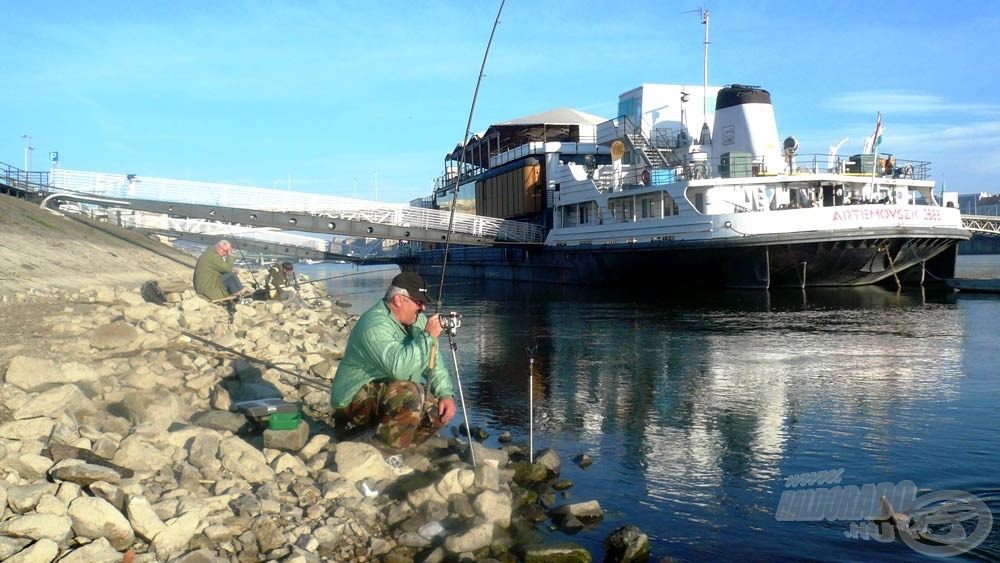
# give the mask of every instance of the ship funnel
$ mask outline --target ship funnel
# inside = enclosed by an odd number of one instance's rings
[[[736,169],[743,170],[752,166],[754,173],[763,173],[770,169],[773,173],[778,171],[784,166],[782,146],[778,139],[777,127],[769,92],[756,86],[732,85],[723,88],[718,92],[714,120],[712,144],[712,158],[725,162],[742,164]]]

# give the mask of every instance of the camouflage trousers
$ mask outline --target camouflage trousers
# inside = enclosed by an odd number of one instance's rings
[[[425,390],[423,385],[409,381],[378,382],[373,381],[366,384],[355,394],[351,403],[339,411],[351,423],[360,428],[375,428],[374,439],[382,445],[392,450],[400,450],[423,442],[443,426],[438,413],[438,398]]]

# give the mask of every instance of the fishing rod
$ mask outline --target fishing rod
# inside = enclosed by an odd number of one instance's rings
[[[463,416],[469,443],[470,460],[474,468],[476,464],[472,437],[457,358],[457,344],[455,338],[457,329],[461,324],[461,315],[453,312],[446,316],[439,314],[443,306],[443,295],[447,262],[450,247],[461,177],[461,167],[465,160],[468,141],[471,135],[471,125],[487,59],[500,19],[505,0],[501,0],[497,15],[493,24],[480,68],[468,117],[459,164],[459,169],[456,175],[445,243],[436,309],[444,332],[447,332],[457,381]]]
[[[471,124],[473,117],[488,55],[499,23],[505,0],[502,0],[491,31],[481,64],[468,117],[465,133],[463,138],[462,149],[455,181],[447,231],[445,239],[445,249],[443,254],[441,276],[437,304],[437,313],[442,309],[443,290],[448,257],[453,229],[462,172],[462,165],[465,161],[468,141],[471,136]]]

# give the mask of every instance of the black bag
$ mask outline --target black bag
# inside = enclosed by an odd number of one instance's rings
[[[143,283],[140,290],[141,295],[146,302],[162,305],[166,302],[166,296],[156,280],[150,280]]]

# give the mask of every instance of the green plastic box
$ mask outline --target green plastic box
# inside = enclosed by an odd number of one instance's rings
[[[301,418],[299,412],[276,412],[269,415],[268,420],[270,430],[289,430],[296,429],[299,425]]]

